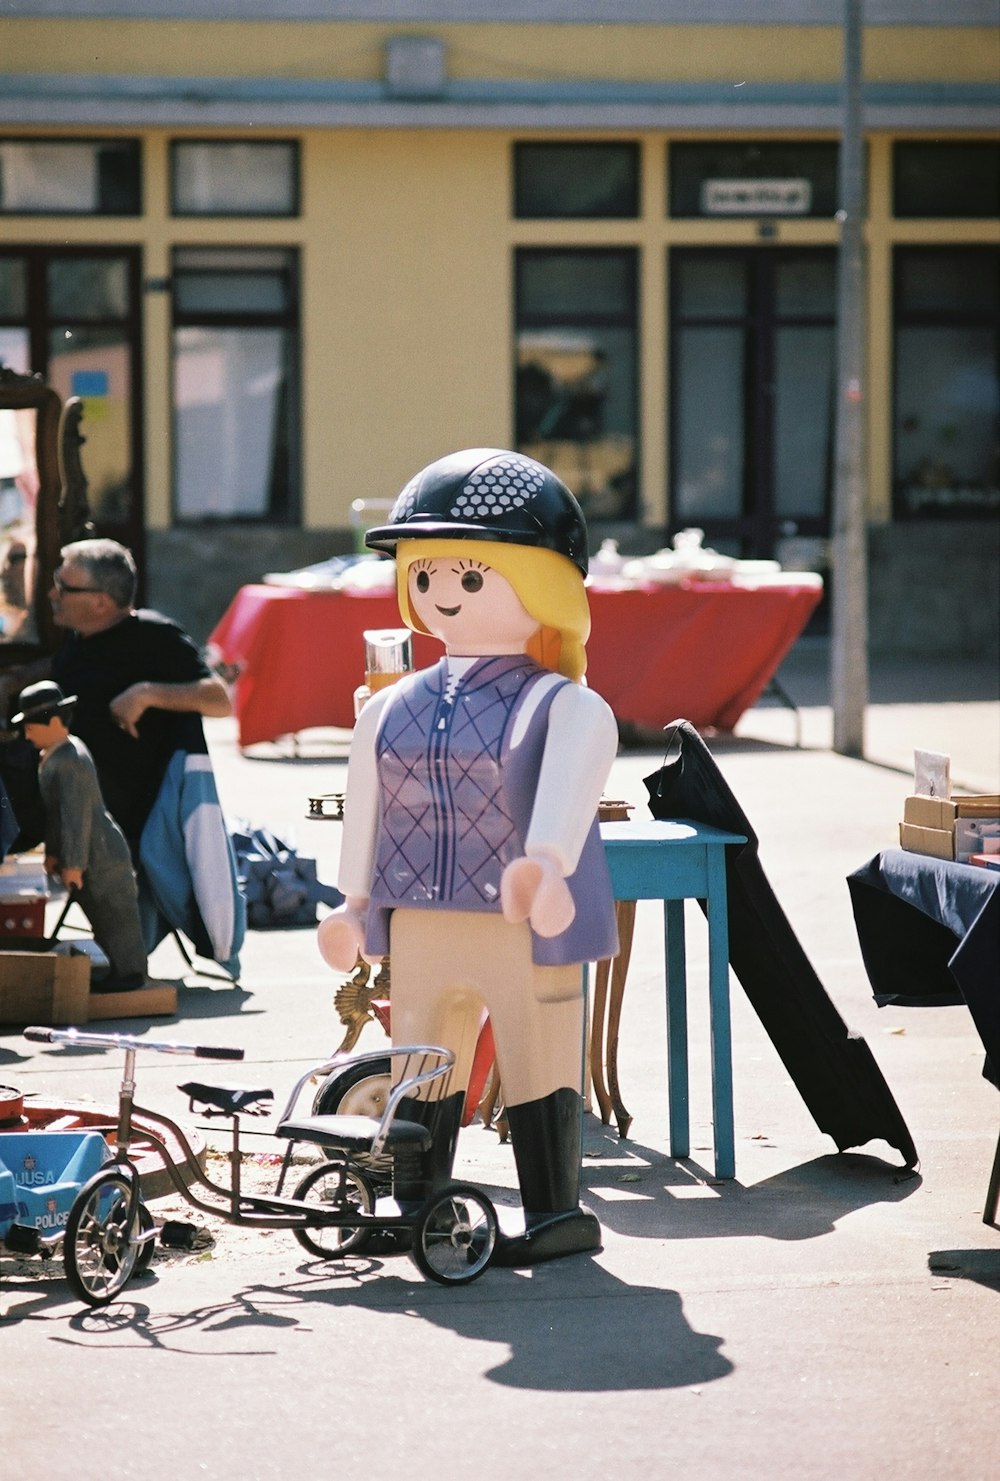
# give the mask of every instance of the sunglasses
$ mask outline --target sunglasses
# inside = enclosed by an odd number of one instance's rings
[[[100,594],[100,589],[91,587],[81,586],[75,586],[67,583],[57,576],[53,577],[53,584],[57,590],[61,595],[72,594]]]

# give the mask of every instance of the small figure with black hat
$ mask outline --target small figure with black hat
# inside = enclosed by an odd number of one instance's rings
[[[45,872],[58,877],[68,889],[73,890],[93,929],[95,941],[109,959],[111,975],[100,982],[101,991],[127,991],[147,985],[147,955],[140,922],[136,882],[126,839],[104,805],[92,757],[84,743],[70,732],[75,696],[66,697],[58,684],[44,680],[27,687],[20,696],[20,712],[12,717],[11,726],[22,727],[27,739],[41,752],[38,777],[45,815]]]
[[[451,1095],[435,1105],[407,1101],[404,1115],[430,1125],[433,1141],[418,1181],[393,1188],[401,1203],[449,1177],[483,1008],[490,1014],[524,1213],[524,1229],[501,1238],[499,1263],[520,1266],[601,1247],[598,1221],[579,1206],[585,1014],[581,964],[615,955],[618,945],[611,885],[597,824],[597,807],[617,748],[617,725],[606,702],[582,684],[590,617],[585,588],[587,541],[582,512],[569,490],[548,468],[516,452],[473,448],[425,467],[400,493],[386,526],[369,531],[367,544],[396,554],[398,603],[405,623],[444,642],[445,658],[374,695],[359,714],[350,754],[339,884],[348,899],[319,926],[320,950],[332,967],[349,972],[360,949],[370,961],[389,953],[392,967],[392,1034],[397,1043],[435,1043],[455,1050]]]

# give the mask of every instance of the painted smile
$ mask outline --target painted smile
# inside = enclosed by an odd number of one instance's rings
[[[436,604],[436,610],[444,616],[456,616],[461,610],[461,605],[450,607],[444,607]]]

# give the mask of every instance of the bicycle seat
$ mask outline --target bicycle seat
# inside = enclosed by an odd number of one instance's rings
[[[231,1086],[216,1086],[191,1081],[178,1086],[179,1090],[189,1096],[191,1110],[201,1107],[207,1115],[217,1115],[234,1116],[238,1114],[265,1116],[271,1112],[274,1092],[270,1089],[253,1089]]]

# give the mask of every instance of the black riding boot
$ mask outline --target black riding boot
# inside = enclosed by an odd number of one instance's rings
[[[393,1161],[393,1197],[403,1214],[415,1214],[435,1189],[447,1183],[450,1179],[465,1100],[465,1092],[458,1092],[437,1102],[430,1102],[408,1097],[401,1100],[397,1109],[397,1118],[430,1127],[433,1144],[424,1152],[408,1146],[397,1148]],[[412,1231],[405,1226],[373,1233],[365,1249],[374,1254],[389,1254],[409,1250],[412,1242]]]
[[[460,1091],[433,1103],[407,1096],[398,1104],[398,1119],[415,1122],[430,1128],[433,1142],[427,1152],[415,1152],[403,1147],[396,1155],[393,1170],[393,1196],[402,1207],[419,1206],[436,1189],[450,1180],[465,1101],[465,1091]]]
[[[506,1109],[524,1211],[525,1233],[518,1236],[501,1236],[496,1256],[499,1266],[524,1266],[575,1253],[596,1251],[602,1247],[599,1221],[579,1206],[580,1169],[581,1097],[577,1091],[564,1087],[543,1098]]]

